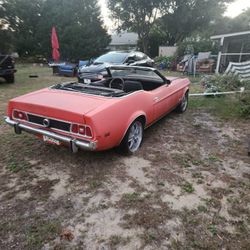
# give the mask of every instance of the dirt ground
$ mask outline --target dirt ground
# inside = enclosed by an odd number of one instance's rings
[[[71,154],[68,149],[45,144],[29,134],[14,135],[13,130],[1,122],[0,127],[0,249],[96,249],[100,250],[119,249],[250,249],[250,158],[247,154],[247,142],[249,138],[249,120],[225,120],[211,114],[202,109],[189,109],[185,114],[172,113],[144,132],[144,143],[139,152],[130,157],[121,156],[114,150],[98,153],[80,151],[76,154]]]

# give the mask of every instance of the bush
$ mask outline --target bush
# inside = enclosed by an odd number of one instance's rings
[[[250,118],[250,81],[241,81],[238,76],[232,75],[215,75],[211,76],[206,76],[202,79],[201,84],[206,88],[205,92],[210,93],[218,92],[231,91],[239,91],[241,87],[245,88],[246,92],[241,93],[234,105],[237,107],[237,113],[242,117],[246,118]]]
[[[161,57],[156,57],[155,59],[155,63],[162,69],[173,69],[175,67],[176,61],[176,57],[174,56],[165,57],[163,56],[159,56]]]
[[[203,78],[201,81],[202,86],[206,88],[208,91],[210,88],[211,92],[216,92],[216,91],[220,92],[229,91],[236,91],[240,90],[241,87],[245,87],[245,89],[250,89],[250,81],[241,81],[239,77],[236,75],[220,75],[216,74],[218,75],[207,76],[203,77]]]
[[[240,101],[240,112],[241,116],[246,118],[250,118],[250,93],[248,92],[249,93],[245,93],[241,96]]]
[[[198,41],[194,38],[192,39],[188,39],[178,44],[177,54],[180,58],[181,57],[185,54],[196,54],[196,55],[200,52],[206,52],[211,51],[213,55],[218,53],[218,49],[217,45],[214,45],[212,41],[209,39],[202,39]]]

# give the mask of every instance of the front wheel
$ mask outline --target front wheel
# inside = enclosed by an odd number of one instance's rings
[[[182,99],[180,104],[177,106],[176,111],[180,113],[184,113],[186,110],[188,106],[188,92],[186,92]]]
[[[14,74],[9,74],[11,75],[7,75],[6,74],[5,79],[7,83],[14,83],[15,81],[15,79]]]
[[[135,120],[130,126],[128,130],[119,147],[119,150],[123,153],[128,154],[132,154],[136,152],[139,148],[142,142],[143,136],[143,125],[141,121],[139,120]]]

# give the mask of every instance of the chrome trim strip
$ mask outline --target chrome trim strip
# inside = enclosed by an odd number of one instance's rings
[[[61,135],[56,133],[51,132],[41,129],[31,127],[20,123],[10,119],[8,116],[4,117],[5,122],[11,126],[16,127],[22,131],[25,131],[29,133],[35,134],[39,134],[47,136],[60,141],[66,143],[70,145],[73,152],[77,152],[77,149],[80,148],[87,150],[93,151],[94,150],[97,148],[97,141],[83,141],[66,136]]]
[[[29,112],[28,112],[21,110],[17,109],[13,109],[12,114],[13,117],[13,112],[15,111],[19,111],[25,113],[26,113],[26,115],[30,114],[31,115],[38,116],[43,118],[47,118],[62,122],[68,123],[71,124],[71,122],[65,120],[61,120],[56,118],[51,117],[42,115]],[[20,119],[14,118],[17,120],[18,120]],[[22,119],[21,121],[23,121]],[[30,123],[32,123],[31,121]],[[34,124],[36,124],[35,122]],[[39,123],[38,125],[40,125]]]

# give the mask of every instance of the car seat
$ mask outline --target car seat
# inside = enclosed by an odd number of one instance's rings
[[[137,81],[127,80],[125,80],[123,90],[128,93],[128,92],[132,92],[140,90],[143,90],[143,86],[142,86],[141,82]]]

